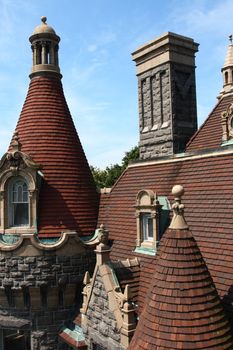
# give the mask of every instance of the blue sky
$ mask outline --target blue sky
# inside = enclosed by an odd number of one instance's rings
[[[196,73],[197,91],[198,119],[200,125],[216,103],[216,98],[222,86],[222,78],[220,70],[223,64],[228,43],[228,35],[233,32],[233,0],[227,0],[104,0],[0,0],[0,126],[0,153],[3,154],[7,149],[26,95],[29,82],[28,76],[31,66],[31,51],[28,38],[36,25],[40,24],[40,16],[47,15],[49,25],[53,26],[57,33],[61,37],[60,50],[60,66],[63,76],[63,85],[67,101],[79,135],[90,164],[101,168],[121,161],[123,154],[138,143],[138,134],[137,80],[135,74],[135,66],[131,59],[131,53],[139,46],[168,31],[191,37],[200,44],[196,59],[197,69]]]

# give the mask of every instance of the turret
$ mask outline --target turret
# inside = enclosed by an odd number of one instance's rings
[[[31,46],[33,55],[32,66],[32,70],[30,76],[31,78],[35,76],[44,75],[47,73],[52,73],[60,75],[59,61],[58,56],[59,45],[60,37],[56,33],[54,29],[46,23],[47,19],[44,15],[41,19],[42,23],[36,27],[29,39],[31,43]]]
[[[229,35],[229,43],[225,60],[224,64],[221,70],[223,77],[223,88],[220,94],[219,98],[221,98],[227,94],[231,93],[232,95],[233,91],[233,52],[232,35]]]

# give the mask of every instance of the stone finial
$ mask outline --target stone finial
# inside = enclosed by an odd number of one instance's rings
[[[126,300],[124,303],[123,308],[121,309],[123,320],[121,331],[121,344],[124,348],[128,348],[131,339],[135,331],[136,327],[136,321],[135,308],[133,304],[130,300],[132,297],[130,287],[131,286],[127,285],[125,287],[124,293],[124,297]]]
[[[232,34],[230,34],[229,37],[230,44],[232,44]]]
[[[179,230],[183,230],[188,229],[188,226],[183,215],[184,215],[184,206],[181,202],[181,197],[182,197],[184,193],[184,189],[183,186],[179,185],[175,185],[172,189],[172,194],[176,197],[174,198],[175,202],[172,206],[173,212],[173,216],[169,229]]]
[[[42,16],[41,19],[42,23],[46,24],[47,18],[46,16]]]
[[[91,281],[90,276],[90,275],[88,271],[86,271],[83,281],[84,285],[86,285],[90,284],[90,279]]]
[[[22,150],[21,149],[21,145],[19,141],[19,136],[17,131],[15,131],[13,135],[12,141],[11,143],[11,147],[13,151],[13,152],[18,151]]]
[[[105,263],[110,260],[110,254],[111,250],[109,246],[106,244],[101,242],[101,243],[98,244],[95,251],[96,255],[96,261],[97,265],[101,265]]]
[[[128,301],[132,298],[132,295],[130,286],[127,284],[125,287],[124,294],[125,300]]]
[[[108,232],[105,227],[104,224],[101,224],[98,230],[98,236],[99,242],[106,244],[108,243]]]

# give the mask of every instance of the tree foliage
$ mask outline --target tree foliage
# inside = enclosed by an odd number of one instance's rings
[[[130,162],[139,158],[139,150],[137,146],[136,146],[129,151],[125,153],[125,155],[122,160],[121,165],[117,164],[112,165],[108,166],[103,170],[96,167],[90,166],[94,180],[96,184],[97,188],[112,187],[116,181],[122,173],[126,168]]]

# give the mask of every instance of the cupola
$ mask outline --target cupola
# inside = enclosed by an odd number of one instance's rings
[[[56,33],[54,29],[46,23],[47,19],[44,15],[41,18],[41,24],[36,27],[29,39],[32,45],[31,46],[33,55],[33,59],[32,70],[30,76],[31,78],[35,76],[48,74],[49,73],[54,73],[60,75],[60,71],[58,59],[58,54],[60,37]]]
[[[221,70],[221,71],[223,75],[223,88],[221,92],[220,93],[220,97],[228,93],[232,93],[233,91],[233,52],[232,35],[229,35],[229,43],[226,56],[224,64]]]

